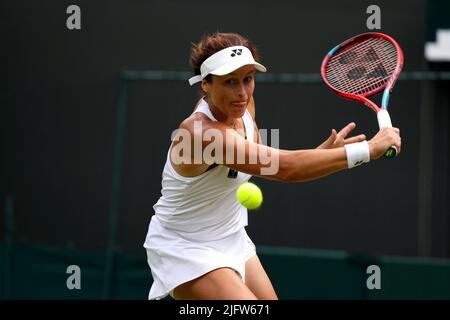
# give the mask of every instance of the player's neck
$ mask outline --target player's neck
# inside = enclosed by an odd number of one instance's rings
[[[208,104],[210,110],[213,115],[218,121],[223,123],[232,128],[236,128],[238,121],[239,118],[228,116],[222,112],[219,108],[212,104],[209,99],[206,96],[205,99]]]

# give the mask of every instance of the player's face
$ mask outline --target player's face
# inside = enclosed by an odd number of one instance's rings
[[[213,75],[211,84],[206,82],[205,92],[207,90],[208,102],[215,109],[222,113],[225,118],[239,118],[243,116],[249,101],[253,94],[255,86],[254,77],[255,69],[253,65],[246,65],[236,70],[229,74],[222,76]]]

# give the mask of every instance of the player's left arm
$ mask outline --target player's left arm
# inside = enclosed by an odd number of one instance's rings
[[[329,149],[341,147],[348,144],[359,142],[366,140],[366,135],[362,134],[348,138],[347,139],[347,135],[357,126],[353,121],[346,126],[338,132],[333,128],[329,137],[322,144],[317,147],[317,149]]]

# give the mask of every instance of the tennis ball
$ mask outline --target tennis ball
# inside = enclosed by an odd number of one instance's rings
[[[237,197],[239,202],[244,206],[249,209],[255,209],[259,208],[262,203],[263,200],[263,196],[261,191],[259,187],[256,185],[250,182],[245,182],[238,187],[237,192]]]

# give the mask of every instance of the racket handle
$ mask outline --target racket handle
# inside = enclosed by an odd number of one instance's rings
[[[392,127],[392,123],[388,112],[386,109],[381,109],[381,110],[377,112],[377,117],[380,130],[381,129],[385,127],[390,128]],[[396,147],[392,146],[385,152],[384,157],[389,158],[393,158],[397,155],[398,151]]]
[[[389,158],[387,159],[394,158],[397,154],[397,148],[394,146],[392,146],[385,152],[384,157]]]

